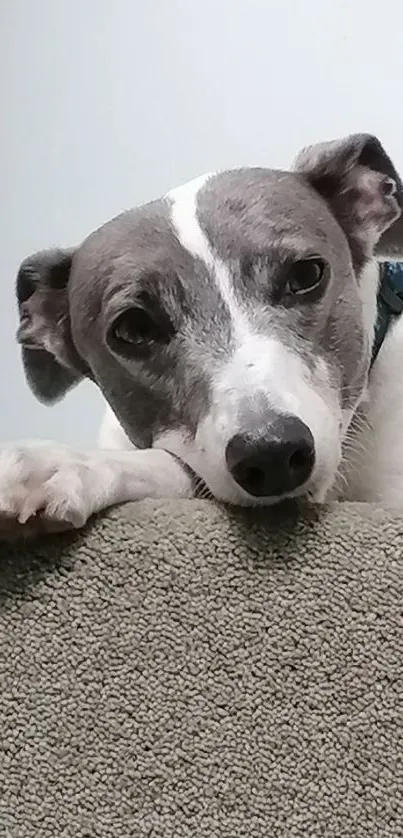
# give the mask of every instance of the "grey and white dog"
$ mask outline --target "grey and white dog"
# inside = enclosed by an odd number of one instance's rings
[[[380,253],[398,257],[403,251],[403,184],[377,138],[362,134],[304,149],[289,172],[258,168],[209,174],[148,204],[120,215],[93,233],[77,249],[42,252],[25,259],[16,281],[20,320],[18,335],[28,382],[40,400],[52,403],[86,376],[100,388],[109,406],[101,434],[102,448],[80,453],[51,442],[4,447],[0,454],[0,529],[15,523],[25,528],[81,526],[92,513],[112,504],[147,497],[191,497],[202,485],[215,499],[234,504],[272,504],[285,497],[303,495],[318,503],[333,496],[392,502],[403,501],[403,443],[397,453],[395,443],[403,418],[403,319],[391,330],[374,367],[369,374],[375,322]]]

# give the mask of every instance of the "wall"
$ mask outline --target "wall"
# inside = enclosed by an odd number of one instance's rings
[[[33,398],[25,383],[15,340],[16,316],[13,284],[19,263],[26,254],[43,247],[76,243],[99,224],[122,209],[154,197],[174,185],[211,169],[243,165],[287,166],[301,145],[362,129],[377,133],[403,170],[403,118],[400,104],[403,73],[403,8],[399,0],[370,5],[366,0],[327,2],[320,0],[201,0],[54,0],[0,0],[0,98],[2,114],[0,137],[0,381],[1,385],[0,440],[40,436],[91,445],[102,410],[101,399],[90,384],[82,384],[55,408],[43,408]]]

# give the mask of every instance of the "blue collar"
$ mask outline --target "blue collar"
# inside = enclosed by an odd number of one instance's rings
[[[397,316],[401,315],[403,311],[403,262],[385,262],[380,265],[380,280],[377,301],[377,318],[375,329],[373,348],[371,362],[371,368],[374,363],[380,350],[389,328],[392,324]]]

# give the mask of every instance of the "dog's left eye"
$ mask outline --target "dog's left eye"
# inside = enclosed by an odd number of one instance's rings
[[[320,259],[313,258],[300,261],[293,264],[290,269],[287,283],[289,291],[294,295],[301,296],[307,294],[317,288],[321,283],[324,277],[325,271],[325,262]]]
[[[122,348],[134,352],[139,351],[144,352],[144,350],[156,344],[160,344],[167,343],[172,335],[172,326],[168,319],[161,314],[151,313],[140,307],[133,307],[120,315],[114,323],[109,334],[116,348]]]
[[[138,344],[157,340],[159,336],[159,329],[148,314],[143,310],[134,308],[122,314],[114,326],[114,335],[116,339],[127,344]]]

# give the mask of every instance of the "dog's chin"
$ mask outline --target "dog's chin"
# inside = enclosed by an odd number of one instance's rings
[[[248,493],[239,486],[228,476],[228,480],[223,479],[219,481],[207,480],[201,476],[195,475],[197,489],[196,496],[213,499],[226,505],[246,507],[271,507],[290,500],[298,500],[314,505],[322,505],[332,499],[338,471],[338,467],[330,470],[322,471],[320,475],[314,475],[304,484],[291,492],[273,496],[255,496]]]
[[[201,498],[208,498],[219,502],[229,506],[248,507],[271,507],[290,500],[302,500],[314,504],[323,503],[326,498],[326,489],[317,490],[307,484],[299,488],[292,492],[274,496],[256,496],[249,494],[235,485],[224,489],[221,485],[220,488],[210,485],[201,478],[196,476],[196,497]]]
[[[178,446],[173,447],[170,440],[164,440],[163,448],[177,458],[193,476],[194,493],[197,498],[214,500],[227,505],[246,507],[265,507],[274,506],[291,499],[302,499],[313,504],[322,504],[328,501],[329,494],[333,489],[337,477],[341,456],[341,445],[337,442],[332,446],[328,446],[329,457],[323,456],[319,457],[312,474],[307,482],[291,492],[273,496],[257,496],[250,494],[235,482],[223,463],[215,463],[212,457],[204,458]]]

